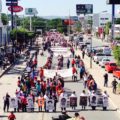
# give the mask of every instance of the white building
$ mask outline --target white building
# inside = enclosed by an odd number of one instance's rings
[[[111,22],[112,18],[111,19],[111,14],[107,13],[100,13],[96,14],[93,14],[93,29],[94,31],[99,28],[104,28],[107,22]]]

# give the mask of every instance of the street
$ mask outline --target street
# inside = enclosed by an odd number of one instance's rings
[[[82,111],[80,106],[79,105],[79,99],[80,93],[84,90],[83,86],[83,82],[81,81],[76,82],[72,82],[71,78],[67,78],[66,80],[65,78],[65,88],[70,90],[71,91],[76,91],[76,92],[78,99],[78,106],[74,112],[71,108],[67,108],[68,113],[70,116],[74,116],[75,111],[80,112],[80,115],[85,116],[86,120],[102,120],[100,119],[108,120],[106,119],[113,120],[120,120],[120,114],[117,110],[116,106],[112,103],[114,103],[114,101],[109,100],[109,106],[107,111],[103,111],[102,108],[98,108],[94,111],[91,110],[91,107],[87,107],[85,111]],[[0,109],[1,113],[0,116],[5,116],[0,118],[2,120],[7,120],[7,117],[8,113],[4,113],[3,110],[3,97],[7,92],[12,96],[14,96],[17,88],[17,79],[21,72],[22,72],[26,65],[24,61],[22,64],[18,65],[16,65],[3,76],[0,80],[0,92],[1,90],[0,99],[1,103],[0,104]],[[52,116],[57,116],[61,114],[59,104],[58,102],[57,107],[57,112],[55,113],[35,112],[21,113],[23,112],[18,113],[18,112],[15,113],[16,117],[17,120],[51,120],[52,118]],[[93,67],[91,70],[89,67],[89,58],[85,56],[85,61],[84,59],[85,65],[86,67],[91,74],[92,74],[96,81],[97,81],[97,78],[100,79],[98,85],[103,91],[103,87],[102,77],[105,72],[104,70],[94,63],[93,62]],[[44,65],[47,59],[48,54],[46,51],[44,56],[42,56],[38,55],[38,68]],[[111,92],[111,88],[106,88],[104,89],[108,91],[108,95],[110,90],[110,99],[114,97],[115,97],[117,101],[118,98],[118,104],[119,102],[118,95],[112,95]],[[93,44],[98,45],[102,45],[105,44],[100,41],[101,42],[96,42],[96,38],[95,41],[93,38]],[[77,49],[76,54],[80,54],[80,53]],[[54,63],[53,64],[57,63],[56,59],[54,59]],[[110,75],[110,80],[112,80],[112,75]],[[97,77],[100,76],[99,78]],[[110,86],[110,81],[109,84]],[[86,91],[87,93],[87,88]],[[120,108],[119,105],[118,107]],[[100,81],[101,79],[101,83]],[[68,81],[70,82],[67,82]]]

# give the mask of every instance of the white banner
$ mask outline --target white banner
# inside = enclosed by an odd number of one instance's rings
[[[69,51],[57,51],[56,53],[56,51],[52,54],[56,57],[59,57],[57,56],[62,55],[64,57],[70,57],[71,56],[71,52]]]
[[[66,47],[53,47],[50,49],[54,52],[63,51],[68,51],[70,49]]]
[[[68,68],[70,69],[57,70],[54,70],[44,69],[44,76],[48,78],[53,78],[56,74],[56,73],[62,77],[66,78],[67,77],[71,77],[72,75],[72,68]]]

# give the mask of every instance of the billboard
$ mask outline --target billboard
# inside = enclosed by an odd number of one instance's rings
[[[107,0],[106,3],[109,4],[120,4],[120,0]]]
[[[77,4],[76,7],[76,11],[77,15],[82,14],[92,14],[93,12],[93,4]]]
[[[25,14],[28,15],[34,15],[38,14],[37,9],[35,8],[26,8],[25,10]]]

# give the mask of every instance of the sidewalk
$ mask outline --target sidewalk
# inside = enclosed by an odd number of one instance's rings
[[[120,109],[120,94],[113,94],[112,91],[112,87],[111,82],[112,82],[114,78],[112,74],[109,74],[109,79],[108,86],[110,87],[105,87],[103,86],[104,82],[103,74],[104,75],[105,74],[105,70],[92,61],[92,70],[90,67],[90,58],[89,57],[85,55],[85,56],[84,60],[83,60],[87,69],[90,74],[92,74],[99,88],[103,91],[105,91],[106,90],[110,97],[110,101],[113,106],[114,107],[118,109],[119,111]],[[78,53],[81,57],[82,55],[80,50],[77,50],[75,51],[78,56]]]
[[[12,64],[8,65],[4,70],[2,69],[4,68],[0,67],[0,79],[9,69],[10,71],[10,68],[14,65]],[[25,54],[25,52],[29,49],[24,49],[24,51],[22,51],[21,55],[24,54]]]

